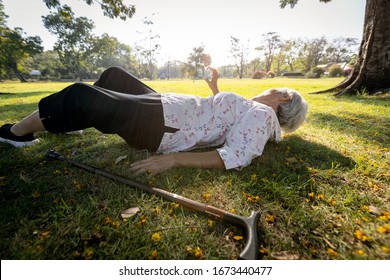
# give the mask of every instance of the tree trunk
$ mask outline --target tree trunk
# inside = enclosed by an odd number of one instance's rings
[[[382,90],[390,90],[390,0],[367,0],[366,5],[363,36],[358,56],[357,62],[352,72],[348,78],[333,88],[315,93],[322,93],[336,91],[336,96],[347,94],[355,94],[359,91],[365,91],[371,95]]]

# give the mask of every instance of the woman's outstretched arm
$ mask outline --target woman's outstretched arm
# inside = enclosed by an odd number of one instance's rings
[[[224,169],[225,167],[223,162],[217,151],[211,151],[207,152],[184,152],[168,154],[159,155],[153,156],[147,159],[136,162],[130,165],[130,170],[136,174],[143,173],[148,173],[150,178],[151,177],[174,167],[181,167],[204,168],[209,168]]]
[[[215,95],[219,93],[218,84],[217,85],[219,76],[217,70],[214,68],[210,68],[212,67],[208,68],[212,71],[212,76],[210,81],[208,78],[205,78],[205,80],[211,90],[212,90],[214,96]]]

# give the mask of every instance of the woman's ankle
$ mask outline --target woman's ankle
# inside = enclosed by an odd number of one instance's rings
[[[24,133],[20,128],[18,124],[14,124],[10,129],[11,132],[16,136],[24,136],[29,133]]]

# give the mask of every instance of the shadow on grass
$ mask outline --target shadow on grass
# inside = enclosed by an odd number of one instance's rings
[[[252,194],[261,196],[267,201],[271,203],[277,202],[283,209],[293,209],[302,203],[302,198],[307,197],[308,192],[313,191],[315,187],[311,184],[311,176],[313,171],[326,173],[327,170],[336,169],[343,172],[354,168],[355,164],[354,160],[342,154],[323,145],[305,140],[298,136],[293,135],[286,137],[280,144],[272,143],[268,143],[262,156],[254,160],[252,164],[245,169],[242,173],[237,173],[237,177],[242,185],[247,185],[246,190]],[[335,177],[332,182],[333,185],[344,185],[343,178]]]
[[[372,105],[384,107],[388,107],[389,106],[390,98],[390,94],[384,94],[386,95],[372,96],[354,96],[356,95],[348,96],[349,95],[338,97],[338,99],[344,102],[358,103],[362,103],[368,105]]]
[[[318,127],[324,127],[328,126],[346,135],[355,135],[356,137],[365,139],[368,141],[376,141],[380,145],[387,147],[389,140],[390,122],[390,118],[386,116],[376,117],[372,116],[368,116],[364,114],[358,113],[353,114],[349,113],[348,117],[342,117],[330,114],[318,113],[312,113],[311,118],[311,125]]]
[[[13,119],[18,118],[14,121],[18,121],[30,114],[34,111],[38,109],[38,103],[34,102],[30,103],[26,103],[14,105],[9,105],[1,106],[0,108],[1,114],[1,118],[8,119]]]
[[[0,92],[0,98],[5,100],[8,99],[13,99],[17,98],[19,99],[24,98],[37,96],[42,95],[48,95],[53,93],[56,91],[35,91],[31,92],[15,93],[4,92]]]

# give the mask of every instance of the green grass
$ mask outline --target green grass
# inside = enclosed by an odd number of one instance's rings
[[[390,259],[389,152],[390,135],[389,128],[390,121],[389,94],[375,97],[362,96],[334,98],[331,94],[313,96],[309,92],[328,88],[338,83],[341,79],[276,79],[263,80],[220,80],[220,89],[241,94],[249,98],[270,87],[292,87],[303,93],[310,107],[307,121],[295,134],[285,135],[280,144],[268,143],[263,155],[242,171],[175,169],[158,176],[151,182],[141,175],[135,179],[202,202],[246,216],[253,210],[259,210],[261,214],[258,230],[262,259]],[[239,229],[190,211],[159,198],[80,170],[61,162],[51,162],[44,159],[47,149],[54,149],[66,156],[133,179],[128,169],[130,163],[146,156],[146,152],[131,149],[116,135],[104,135],[93,129],[87,129],[81,136],[55,135],[44,132],[36,134],[41,140],[40,144],[29,148],[17,149],[0,143],[0,241],[0,255],[2,259],[236,259],[245,241],[237,238],[243,234]],[[37,103],[41,98],[66,86],[66,83],[0,83],[0,124],[17,121],[37,108]],[[160,92],[175,92],[208,95],[207,85],[202,81],[176,80],[146,82]],[[119,213],[131,207],[140,207],[140,212],[124,221]],[[125,155],[127,159],[114,163],[117,158]]]

